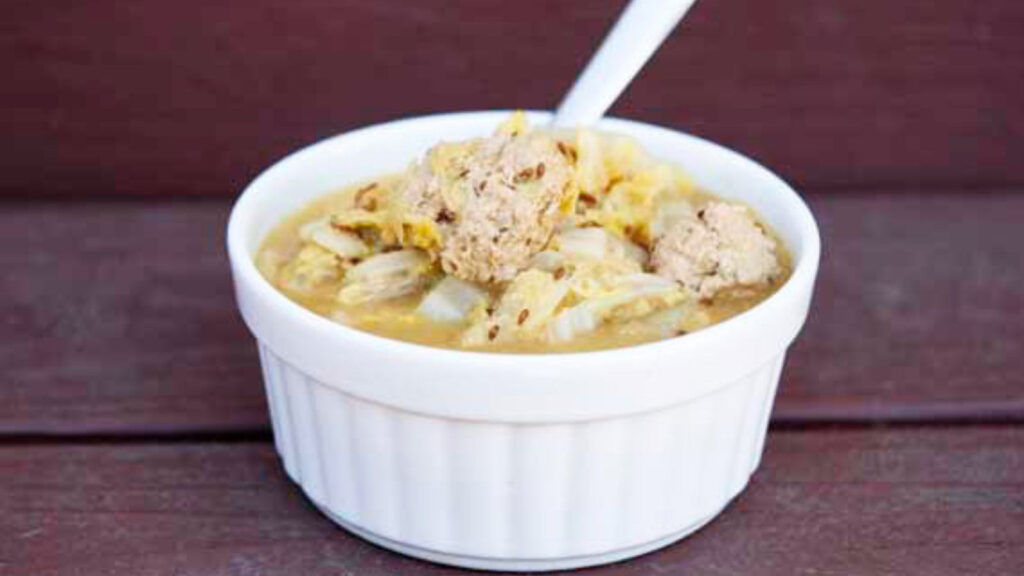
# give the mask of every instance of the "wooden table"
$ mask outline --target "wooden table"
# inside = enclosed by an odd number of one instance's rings
[[[528,10],[500,1],[463,2],[444,11],[398,0],[317,2],[173,3],[145,0],[115,10],[114,4],[60,0],[11,5],[2,28],[0,108],[7,143],[0,164],[0,576],[63,574],[457,574],[463,572],[393,555],[345,533],[320,515],[285,476],[273,450],[254,345],[236,314],[222,241],[231,196],[261,166],[302,142],[363,124],[420,112],[515,105],[549,107],[622,3],[551,2]],[[762,464],[745,491],[711,524],[683,542],[635,560],[591,571],[595,574],[1023,574],[1024,566],[1024,166],[1024,2],[798,0],[781,12],[769,2],[702,1],[616,112],[694,131],[753,154],[797,182],[820,222],[825,249],[811,318],[787,361]],[[529,77],[561,78],[563,82],[521,81]]]
[[[283,475],[269,435],[254,346],[235,312],[221,240],[227,201],[10,202],[0,214],[0,263],[5,271],[1,355],[9,383],[0,390],[0,574],[235,574],[277,573],[332,574],[455,573],[447,569],[404,558],[362,542],[325,520]],[[662,551],[594,573],[829,574],[1009,574],[1024,565],[1024,358],[1024,277],[1017,240],[1024,217],[1024,194],[903,194],[808,195],[824,231],[825,257],[813,312],[786,368],[762,465],[746,491],[715,521],[696,535]]]

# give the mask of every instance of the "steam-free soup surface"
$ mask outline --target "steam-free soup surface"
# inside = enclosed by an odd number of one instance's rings
[[[743,312],[773,294],[790,275],[790,258],[779,240],[749,207],[694,188],[681,168],[656,162],[629,139],[585,131],[561,132],[531,130],[517,114],[490,136],[466,142],[440,144],[403,173],[386,175],[323,196],[281,222],[265,239],[257,257],[257,266],[268,281],[297,304],[347,326],[389,338],[438,347],[481,351],[545,353],[606,349],[686,335]]]

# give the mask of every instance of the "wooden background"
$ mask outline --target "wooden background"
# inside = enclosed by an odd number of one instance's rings
[[[0,159],[0,194],[17,196],[64,195],[233,195],[262,167],[297,146],[359,126],[416,114],[467,109],[553,107],[624,4],[618,1],[465,0],[458,2],[395,0],[176,0],[139,0],[117,3],[106,0],[7,0],[0,28],[0,102],[7,145]],[[1024,3],[1014,0],[872,0],[702,0],[638,79],[613,113],[684,129],[747,152],[807,188],[892,186],[1005,188],[1024,184],[1024,163],[1018,161],[1024,143]]]
[[[415,114],[465,109],[553,107],[623,6],[620,1],[169,0],[6,0],[0,26],[0,124],[5,141],[0,160],[0,576],[55,574],[460,574],[387,553],[346,534],[315,512],[283,474],[273,452],[255,349],[235,310],[222,235],[232,199],[260,169],[297,146],[356,127]],[[808,325],[788,357],[763,463],[748,489],[712,524],[677,546],[593,574],[1021,574],[1024,560],[1024,13],[1020,0],[790,0],[701,0],[613,112],[690,131],[749,153],[798,185],[821,225],[825,254]]]

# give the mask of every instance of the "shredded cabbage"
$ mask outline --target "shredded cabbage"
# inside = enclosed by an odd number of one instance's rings
[[[423,300],[416,312],[435,322],[452,323],[459,323],[465,321],[468,315],[476,308],[487,303],[488,295],[486,291],[470,283],[447,275],[442,281],[437,284]]]
[[[692,205],[688,201],[681,199],[677,200],[665,201],[660,204],[656,210],[650,225],[650,231],[652,238],[657,238],[661,236],[678,221],[696,216]]]
[[[574,306],[565,309],[555,316],[548,328],[547,337],[550,342],[567,342],[582,334],[592,331],[604,322],[612,320],[623,320],[643,316],[662,308],[676,304],[684,298],[683,293],[674,282],[653,274],[639,273],[621,277],[617,286],[605,294],[586,299]]]
[[[556,251],[547,250],[535,254],[531,260],[530,267],[548,272],[554,272],[565,264],[567,259],[565,255]]]
[[[592,131],[582,129],[577,132],[576,142],[577,160],[575,168],[575,178],[580,191],[595,197],[603,192],[609,181],[599,137]]]
[[[602,228],[592,227],[565,230],[557,235],[552,244],[559,252],[571,256],[579,256],[598,260],[612,258],[629,260],[644,266],[647,260],[647,252],[641,247]]]
[[[394,298],[412,293],[426,285],[434,268],[428,256],[421,251],[412,249],[379,254],[371,257],[350,269],[345,277],[342,287],[337,295],[337,300],[343,304],[354,305]]]
[[[500,342],[543,338],[544,328],[558,307],[569,293],[570,286],[567,280],[556,280],[552,274],[538,270],[528,270],[519,274],[510,284],[499,301],[497,308],[492,315],[481,317],[465,331],[462,340],[464,346],[478,346],[493,342]]]
[[[299,229],[299,235],[302,240],[313,243],[327,250],[344,259],[349,259],[361,257],[369,253],[369,248],[356,234],[340,230],[331,225],[331,217],[324,217],[305,224]]]
[[[307,244],[298,253],[281,271],[280,277],[281,285],[292,291],[302,293],[310,293],[316,289],[338,280],[343,272],[341,263],[335,254],[314,244]]]

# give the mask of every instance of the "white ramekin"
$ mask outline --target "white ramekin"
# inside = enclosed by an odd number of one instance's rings
[[[406,554],[453,565],[490,569],[543,570],[594,565],[638,555],[680,539],[712,519],[742,490],[758,464],[786,349],[806,320],[821,246],[815,221],[804,203],[786,183],[748,158],[706,141],[670,129],[617,119],[604,119],[597,128],[632,136],[658,158],[683,165],[699,184],[721,195],[747,201],[779,232],[794,256],[794,275],[774,296],[744,314],[686,337],[609,351],[554,355],[503,355],[440,350],[377,337],[336,324],[290,302],[259,275],[253,261],[261,240],[280,219],[316,197],[350,183],[401,169],[438,140],[456,140],[489,133],[509,112],[493,111],[429,116],[387,123],[331,138],[291,154],[261,174],[236,201],[228,227],[228,247],[239,308],[259,347],[276,446],[288,474],[323,512],[347,529],[375,543]],[[531,112],[531,123],[542,126],[551,116]]]

